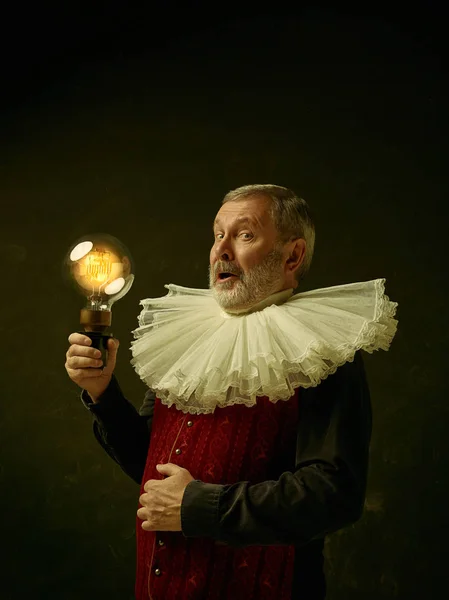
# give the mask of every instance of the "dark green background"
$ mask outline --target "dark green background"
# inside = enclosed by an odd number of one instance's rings
[[[316,217],[317,242],[310,275],[298,291],[384,277],[388,296],[398,303],[399,328],[390,351],[364,356],[373,402],[374,423],[366,511],[360,522],[330,537],[326,545],[329,600],[441,598],[447,596],[448,390],[445,368],[448,344],[447,279],[447,94],[445,69],[440,50],[417,12],[413,24],[384,16],[306,10],[297,15],[228,14],[220,22],[201,11],[178,14],[170,5],[159,19],[148,13],[74,13],[16,16],[26,30],[22,36],[12,34],[3,56],[6,71],[2,98],[0,184],[1,341],[0,401],[2,557],[0,600],[35,599],[129,600],[133,597],[135,548],[134,527],[139,487],[126,477],[94,441],[90,418],[64,368],[68,334],[78,329],[82,298],[64,286],[59,269],[69,245],[84,233],[103,231],[118,237],[130,248],[136,264],[136,280],[128,295],[114,306],[112,331],[121,341],[116,374],[128,398],[138,407],[146,389],[131,367],[129,348],[142,298],[165,295],[165,283],[206,288],[212,221],[227,190],[249,183],[275,183],[293,188],[308,201]]]

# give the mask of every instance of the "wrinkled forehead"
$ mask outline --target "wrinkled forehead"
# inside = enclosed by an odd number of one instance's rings
[[[271,223],[270,204],[270,199],[265,196],[260,195],[252,196],[229,201],[222,205],[214,220],[214,224],[219,225],[231,225],[235,223],[243,223],[245,219],[261,228],[270,227]]]

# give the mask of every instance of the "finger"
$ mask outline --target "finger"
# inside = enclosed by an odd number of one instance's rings
[[[87,336],[79,333],[77,332],[73,332],[75,333],[70,334],[68,338],[69,343],[72,344],[77,344],[85,346],[89,346],[92,344],[92,340]]]
[[[120,344],[119,340],[114,338],[110,338],[107,343],[108,349],[109,350],[116,350],[118,349]]]
[[[100,377],[104,375],[104,370],[100,368],[75,369],[70,369],[66,363],[66,368],[67,372],[70,377],[74,382],[81,381],[87,378],[91,378]]]
[[[139,519],[146,520],[148,517],[147,510],[144,508],[139,508],[137,511],[137,515]]]
[[[149,500],[149,495],[147,494],[142,494],[139,499],[140,504],[143,506],[147,504]]]
[[[67,351],[66,355],[67,357],[78,356],[82,356],[89,357],[93,358],[101,356],[101,351],[95,348],[87,346],[76,344],[72,344]]]
[[[144,490],[149,493],[150,489],[154,488],[155,484],[159,483],[161,483],[156,480],[149,479],[144,485]]]
[[[146,531],[154,531],[155,529],[154,525],[151,522],[147,521],[143,521],[140,527]]]
[[[79,369],[96,368],[100,368],[103,363],[101,359],[79,356],[73,356],[68,358],[67,359],[67,363],[70,369],[75,370]]]
[[[182,469],[181,467],[172,463],[167,463],[163,464],[160,464],[156,465],[158,472],[164,475],[171,476],[178,474]]]

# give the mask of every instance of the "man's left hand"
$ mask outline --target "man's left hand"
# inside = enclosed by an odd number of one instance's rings
[[[155,480],[151,479],[146,482],[144,486],[145,493],[140,496],[139,501],[142,506],[137,512],[137,516],[143,520],[141,527],[147,531],[182,531],[181,522],[181,506],[183,495],[188,483],[194,480],[190,472],[183,468],[171,463],[167,463],[162,465],[157,465],[158,472],[167,476],[164,480]]]

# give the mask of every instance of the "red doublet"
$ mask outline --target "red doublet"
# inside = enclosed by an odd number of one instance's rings
[[[283,472],[294,468],[298,411],[298,389],[288,401],[270,402],[267,397],[259,397],[255,406],[236,405],[217,409],[212,414],[194,415],[182,413],[173,406],[168,408],[156,398],[152,428],[151,441],[141,487],[141,495],[146,480],[164,478],[156,469],[156,465],[170,462],[187,469],[195,479],[208,483],[227,485],[243,481],[253,484],[268,480],[277,480]],[[208,538],[187,538],[180,532],[148,532],[141,529],[141,519],[137,518],[136,536],[137,546],[136,600],[273,600],[290,600],[294,566],[294,546],[259,546],[233,547]]]

